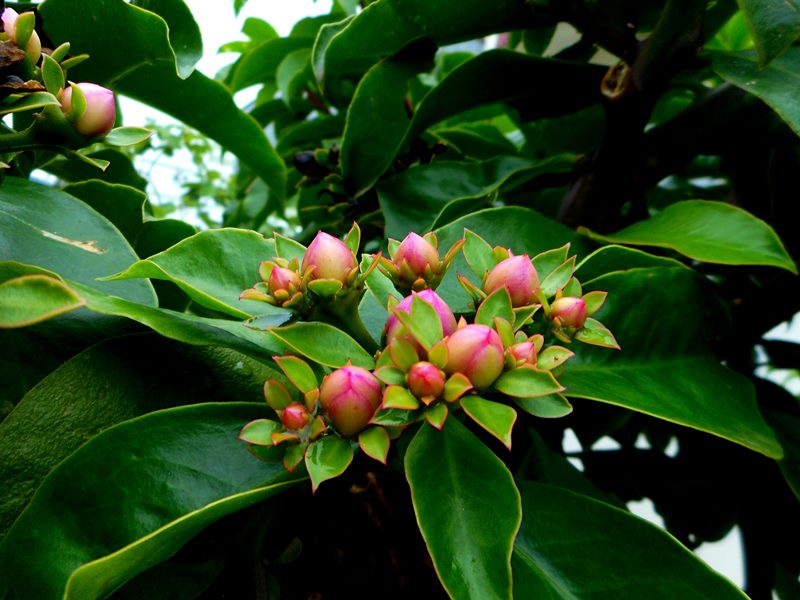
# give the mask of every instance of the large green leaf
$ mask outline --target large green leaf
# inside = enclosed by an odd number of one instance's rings
[[[617,405],[723,437],[774,458],[781,457],[782,450],[757,408],[752,385],[746,378],[721,365],[709,349],[715,333],[725,326],[720,317],[722,308],[699,275],[685,268],[648,268],[616,272],[594,279],[585,289],[607,290],[609,296],[598,316],[613,332],[622,348],[620,352],[582,345],[564,366],[558,381],[568,388],[564,393],[571,397],[586,398]]]
[[[612,243],[651,246],[669,248],[696,260],[713,263],[743,265],[771,265],[797,273],[797,268],[775,232],[768,224],[740,208],[721,202],[694,200],[672,204],[653,217],[639,222],[613,234],[602,235],[589,232],[590,237]]]
[[[270,333],[298,353],[320,364],[336,368],[344,366],[348,361],[355,365],[370,369],[374,366],[374,360],[356,341],[343,331],[329,324],[317,322],[300,323],[272,329]]]
[[[144,207],[147,197],[144,192],[128,185],[107,183],[96,178],[65,186],[64,191],[80,199],[109,220],[124,236],[133,245],[143,225],[144,219]]]
[[[411,443],[405,457],[406,476],[409,482],[416,516],[438,575],[449,594],[455,599],[484,598],[511,598],[511,573],[509,564],[513,541],[521,518],[519,494],[510,473],[502,462],[455,418],[450,417],[441,432],[424,423]]]
[[[74,197],[56,189],[22,179],[6,177],[0,188],[0,258],[37,265],[97,289],[146,305],[155,305],[156,300],[152,285],[144,281],[112,282],[98,281],[96,278],[116,273],[138,259],[129,244],[108,220]]]
[[[41,322],[81,307],[84,303],[71,289],[58,279],[44,275],[27,275],[0,283],[0,329],[23,327]]]
[[[90,440],[49,475],[0,546],[0,559],[4,567],[0,580],[0,596],[6,598],[91,600],[104,597],[128,579],[174,554],[185,542],[219,518],[263,500],[287,488],[299,475],[290,476],[279,462],[266,464],[252,456],[236,436],[244,423],[267,414],[269,409],[258,403],[210,403],[160,411],[114,426]]]
[[[500,156],[481,162],[437,161],[431,164],[418,166],[402,172],[382,182],[378,188],[379,200],[386,219],[386,235],[401,240],[409,231],[422,232],[441,222],[449,207],[471,201],[483,204],[489,200],[491,194],[504,187],[509,188],[544,174],[558,172],[568,172],[573,162],[567,158],[557,158],[540,161],[533,161],[511,156]]]
[[[194,69],[195,64],[203,57],[203,47],[201,33],[198,26],[184,0],[133,0],[132,4],[159,15],[168,24],[169,43],[173,51],[178,74],[184,78],[189,76]]]
[[[800,106],[796,101],[796,91],[800,82],[800,48],[793,47],[788,49],[763,68],[759,68],[757,55],[753,51],[731,53],[727,52],[713,52],[713,67],[719,75],[729,82],[758,97],[773,109],[796,133],[800,136]]]
[[[64,364],[37,384],[0,425],[0,478],[4,483],[4,493],[0,501],[0,538],[2,538],[48,472],[87,440],[109,426],[154,410],[185,404],[209,401],[259,400],[262,396],[263,381],[276,376],[274,371],[236,352],[220,348],[199,348],[168,341],[152,335],[137,335],[108,341],[89,348]]]
[[[800,36],[800,5],[794,0],[738,0],[756,45],[759,57],[759,62],[762,67],[771,61],[788,47]]]
[[[747,598],[738,588],[710,568],[667,533],[646,521],[603,502],[553,486],[522,481],[519,485],[522,496],[523,520],[515,542],[512,560],[515,598],[530,598],[560,600],[598,600],[610,598],[626,600],[720,599],[743,600]]]
[[[139,261],[118,275],[113,279],[150,278],[172,281],[200,305],[242,319],[261,314],[284,314],[283,310],[260,301],[239,299],[240,293],[260,280],[258,271],[261,261],[273,258],[276,254],[274,241],[252,231],[236,229],[220,229],[203,231],[181,241],[167,250]]]
[[[311,48],[314,39],[306,37],[290,37],[266,40],[242,56],[240,60],[235,64],[230,73],[227,81],[231,89],[235,92],[258,83],[264,84],[270,82],[274,84],[278,67],[283,59],[289,54],[297,50]]]
[[[81,0],[48,0],[39,7],[50,37],[56,45],[69,40],[73,53],[88,53],[92,57],[70,71],[71,78],[99,83],[143,102],[171,115],[207,135],[235,154],[268,184],[277,197],[284,196],[286,181],[285,166],[256,121],[237,107],[225,86],[195,71],[188,75],[192,52],[185,53],[169,44],[171,29],[161,16],[119,0],[93,0],[90,11]],[[187,77],[183,80],[176,70],[176,51],[179,55],[178,64]],[[171,0],[169,6],[178,10],[177,1]],[[114,35],[97,35],[103,31],[114,31]]]

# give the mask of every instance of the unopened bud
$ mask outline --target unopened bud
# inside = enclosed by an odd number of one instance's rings
[[[563,326],[579,329],[583,327],[585,323],[587,314],[586,304],[583,299],[575,297],[563,297],[556,300],[551,304],[550,311],[550,319],[553,320],[557,318]]]
[[[82,135],[90,137],[96,137],[105,135],[113,128],[116,117],[115,93],[108,89],[92,83],[79,83],[71,85],[77,85],[86,100],[86,109],[73,123],[75,130]],[[73,93],[72,86],[65,88],[61,93],[60,100],[62,110],[68,117],[72,110],[72,97]]]
[[[409,390],[418,398],[426,398],[435,399],[439,397],[443,392],[445,384],[445,377],[444,372],[430,362],[421,361],[416,363],[411,366],[406,376],[406,379]]]
[[[499,333],[485,325],[472,324],[467,325],[456,331],[446,339],[448,358],[445,370],[449,373],[461,373],[466,376],[476,389],[481,390],[490,386],[502,373],[504,366],[504,349]]]
[[[19,15],[13,8],[6,8],[2,13],[2,18],[3,29],[9,40],[16,44],[18,39],[17,34],[17,20]],[[21,48],[29,56],[31,61],[34,65],[38,62],[41,55],[41,42],[36,30],[32,31],[25,49]]]
[[[395,308],[410,314],[413,300],[415,295],[424,300],[433,306],[439,316],[442,326],[443,332],[443,336],[449,336],[456,328],[457,324],[453,312],[444,300],[434,291],[430,289],[426,289],[419,292],[415,292],[403,299]],[[393,339],[402,326],[397,316],[393,314],[387,319],[386,328],[386,339],[387,343]]]
[[[346,283],[348,274],[358,265],[353,251],[339,239],[324,232],[320,231],[308,247],[302,261],[302,270],[311,269],[311,279],[334,279]]]
[[[513,307],[517,307],[530,305],[536,298],[535,293],[539,287],[538,275],[528,255],[510,256],[497,264],[488,274],[484,286],[484,291],[490,294],[501,287],[505,287],[509,293]]]
[[[308,423],[310,419],[310,414],[306,406],[302,404],[296,403],[288,406],[281,412],[281,421],[286,428],[293,431],[298,431],[304,428]]]
[[[274,297],[278,292],[285,291],[289,297],[294,294],[300,289],[301,283],[300,276],[294,271],[288,268],[275,266],[271,270],[268,283],[268,291]]]
[[[330,417],[339,433],[344,436],[349,437],[363,430],[368,424],[381,402],[382,392],[381,382],[365,368],[349,365],[332,372],[323,379],[320,389],[319,401],[324,412]]]
[[[440,260],[437,248],[427,240],[415,233],[410,232],[400,244],[393,257],[393,261],[400,270],[401,275],[410,275],[415,279],[424,274],[426,268],[430,268],[433,271],[438,271]],[[408,273],[404,273],[405,269],[403,267],[404,262],[407,265]]]
[[[525,364],[536,365],[537,353],[534,344],[529,341],[528,341],[515,344],[508,348],[508,353],[513,359],[515,364],[518,366]]]

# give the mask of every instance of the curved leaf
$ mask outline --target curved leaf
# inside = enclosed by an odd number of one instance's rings
[[[194,69],[195,64],[202,58],[203,52],[202,37],[198,26],[184,0],[134,0],[132,4],[159,15],[168,25],[169,44],[173,51],[178,74],[183,78],[188,77]]]
[[[343,366],[349,361],[354,365],[370,369],[374,367],[374,360],[359,344],[343,331],[329,324],[317,322],[300,322],[292,325],[271,329],[270,333],[300,354],[320,364],[336,368]]]
[[[522,495],[523,521],[515,541],[512,561],[515,597],[567,600],[613,598],[620,600],[638,600],[645,597],[652,600],[693,599],[745,600],[747,596],[723,577],[714,571],[667,533],[646,521],[603,502],[554,486],[522,481],[518,483]]]
[[[674,203],[655,216],[610,235],[602,235],[582,230],[593,238],[612,243],[670,248],[693,259],[713,263],[741,265],[768,265],[788,270],[796,274],[797,268],[775,232],[768,224],[742,209],[726,203],[698,200]]]
[[[250,455],[236,436],[244,423],[267,414],[267,408],[259,403],[226,403],[196,405],[160,411],[114,426],[92,439],[51,473],[0,546],[0,559],[5,566],[0,577],[0,595],[7,599],[26,598],[90,600],[102,598],[135,575],[173,555],[187,540],[221,517],[277,494],[295,482],[280,463],[267,464]]]
[[[54,317],[81,307],[84,303],[71,289],[58,279],[45,275],[26,275],[0,283],[0,329],[25,327]]]
[[[95,179],[72,184],[65,187],[64,191],[80,199],[109,220],[125,237],[131,244],[135,243],[137,236],[143,225],[144,219],[144,207],[147,200],[146,194],[142,191],[127,185],[109,183]]]
[[[480,598],[511,598],[511,574],[509,562],[514,538],[520,523],[521,515],[519,495],[511,475],[503,463],[454,417],[448,419],[441,432],[424,423],[412,441],[405,456],[405,467],[417,519],[438,575],[450,596],[457,599]]]
[[[769,0],[738,0],[758,51],[760,67],[763,67],[782,52],[800,37],[800,5],[790,1],[776,2]]]

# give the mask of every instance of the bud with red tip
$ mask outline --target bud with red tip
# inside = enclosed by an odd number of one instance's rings
[[[441,396],[444,390],[445,384],[445,373],[433,364],[425,361],[421,361],[412,365],[406,375],[406,380],[409,390],[418,398],[432,401]]]
[[[435,288],[440,282],[460,249],[464,243],[463,239],[453,244],[444,257],[440,258],[438,247],[438,241],[434,233],[429,233],[421,236],[411,231],[399,244],[396,240],[390,240],[389,247],[391,254],[391,260],[384,257],[376,257],[381,271],[391,279],[395,285],[401,292],[416,291]]]
[[[455,317],[451,309],[443,299],[431,289],[426,289],[419,292],[414,292],[402,300],[395,308],[410,314],[413,300],[415,295],[424,300],[433,306],[439,316],[442,326],[443,332],[443,336],[448,336],[455,330],[457,325]],[[391,314],[387,320],[385,329],[387,345],[397,335],[403,326],[395,314]]]
[[[483,289],[488,295],[502,287],[506,288],[511,298],[513,308],[530,305],[535,301],[535,293],[539,288],[539,281],[537,272],[528,255],[524,255],[512,256],[500,262],[489,272],[483,285]]]
[[[350,275],[357,266],[357,260],[352,250],[339,239],[324,232],[320,231],[308,247],[302,261],[302,271],[310,270],[310,279],[330,279],[339,281],[343,284],[346,284]]]
[[[298,431],[303,429],[308,423],[310,419],[310,414],[308,409],[304,404],[294,403],[284,408],[280,415],[281,421],[286,428],[293,431]]]
[[[92,83],[79,83],[63,89],[60,96],[61,109],[70,121],[77,132],[88,137],[95,137],[104,136],[113,128],[116,117],[116,109],[114,93],[106,88]],[[73,111],[73,87],[78,88],[85,100],[85,110],[79,114]]]
[[[19,46],[18,41],[18,31],[17,22],[20,16],[13,8],[5,8],[1,17],[4,32],[10,41]],[[41,42],[37,32],[33,30],[24,48],[20,47],[30,59],[31,63],[35,65],[38,62],[41,55]]]
[[[552,321],[557,319],[561,326],[579,329],[583,327],[585,323],[587,315],[586,303],[583,299],[575,297],[563,297],[556,300],[551,304],[549,317]]]
[[[445,342],[448,356],[445,370],[449,373],[463,373],[477,390],[482,390],[487,388],[499,377],[503,370],[505,361],[505,354],[501,338],[496,331],[487,326],[478,324],[470,324],[459,329],[447,338]]]
[[[508,354],[511,358],[515,366],[530,365],[536,365],[537,358],[537,354],[535,346],[531,341],[527,341],[523,342],[517,343],[508,348]]]
[[[291,297],[301,289],[301,279],[299,275],[291,269],[278,266],[272,268],[268,281],[268,290],[271,295],[277,299],[281,299],[285,300]]]
[[[328,415],[339,433],[346,437],[352,436],[365,428],[380,404],[382,396],[382,387],[380,381],[366,369],[356,366],[348,365],[330,373],[324,378],[321,385],[319,399],[322,410]]]

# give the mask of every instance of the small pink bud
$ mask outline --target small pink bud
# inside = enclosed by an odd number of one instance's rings
[[[453,312],[444,300],[434,291],[430,289],[426,289],[419,292],[414,292],[402,300],[395,308],[410,314],[412,302],[415,295],[431,304],[438,314],[442,324],[443,336],[449,336],[456,328],[457,324]],[[386,337],[387,343],[391,341],[402,326],[398,318],[392,313],[387,320],[386,327]]]
[[[580,298],[574,297],[563,297],[556,300],[551,304],[550,311],[550,319],[559,319],[562,325],[578,329],[583,327],[585,323],[587,314],[586,305],[585,301]]]
[[[288,406],[281,412],[281,421],[286,428],[293,431],[298,431],[304,428],[308,423],[310,419],[310,414],[306,406],[302,404],[296,403]]]
[[[437,367],[429,362],[422,361],[416,363],[411,366],[406,376],[406,380],[410,391],[418,398],[437,398],[443,393],[445,382],[445,374]]]
[[[421,276],[424,272],[426,267],[430,267],[432,271],[438,270],[440,262],[439,254],[437,248],[427,240],[415,233],[410,232],[400,244],[395,253],[392,261],[399,267],[405,262],[413,275],[417,277]]]
[[[11,42],[17,43],[16,21],[19,15],[14,9],[6,8],[3,12],[1,17],[4,31]],[[33,64],[38,63],[41,53],[41,41],[36,31],[33,30],[29,39],[27,47],[22,49],[27,52]]]
[[[536,365],[537,353],[534,344],[531,342],[527,341],[515,344],[509,347],[508,352],[513,358],[517,365],[525,364]]]
[[[286,291],[291,296],[299,290],[301,284],[301,280],[298,274],[294,271],[288,268],[275,266],[270,273],[268,284],[268,290],[270,294],[274,296],[278,292],[282,290]]]
[[[332,372],[323,379],[320,389],[320,405],[332,420],[334,425],[341,435],[348,437],[363,430],[367,425],[381,402],[382,394],[381,382],[371,373],[364,368],[349,365]]]
[[[116,117],[115,97],[113,92],[101,86],[91,83],[72,84],[77,85],[84,94],[86,101],[86,110],[73,124],[76,131],[83,135],[92,137],[105,135],[113,128]],[[72,88],[71,85],[62,91],[60,99],[62,111],[68,115],[72,109]]]
[[[312,266],[311,279],[334,279],[346,283],[348,274],[357,266],[356,258],[353,252],[339,239],[324,232],[320,231],[308,247],[303,257],[302,266],[303,271]]]
[[[512,256],[498,263],[488,274],[484,286],[484,291],[490,294],[501,287],[505,287],[509,293],[513,307],[517,307],[529,305],[535,300],[535,293],[539,286],[538,275],[528,255]]]
[[[504,366],[504,350],[501,338],[496,331],[484,325],[470,324],[459,329],[447,338],[445,342],[448,352],[448,358],[445,370],[450,374],[461,373],[467,377],[475,388],[481,390],[490,386],[502,373]]]

